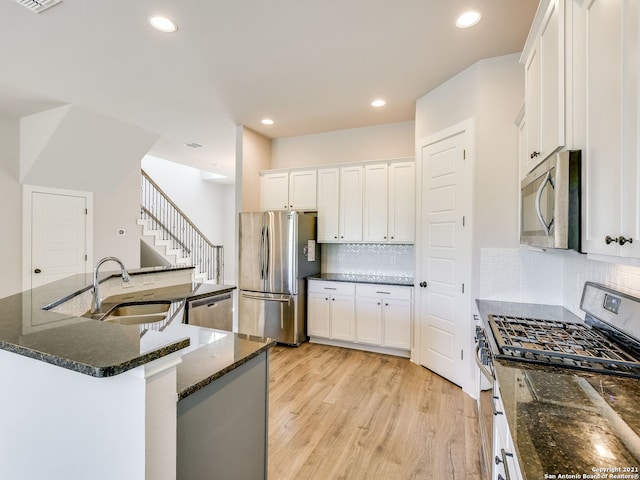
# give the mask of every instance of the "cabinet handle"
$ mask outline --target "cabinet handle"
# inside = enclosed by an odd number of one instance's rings
[[[41,273],[41,269],[37,268],[34,270],[35,275],[36,274],[37,274]]]
[[[498,411],[496,408],[495,400],[497,400],[500,398],[496,396],[493,396],[492,398],[493,412],[494,416],[497,415],[502,415],[505,414],[501,411]]]
[[[427,286],[427,282],[423,282],[425,281],[421,282],[420,282],[419,286],[423,288],[426,288]]]
[[[540,152],[534,151],[533,151],[530,156],[531,159],[535,158],[540,155]]]
[[[501,458],[500,460],[498,456],[495,457],[495,462],[497,466],[499,463],[503,463],[506,478],[502,477],[502,475],[498,474],[498,480],[502,479],[503,480],[509,480],[512,478],[511,477],[506,460],[507,455],[508,456],[513,457],[513,454],[505,451],[504,449],[501,449],[501,453],[502,459]]]
[[[624,236],[619,236],[617,240],[620,246],[624,245],[626,243],[633,243],[633,239],[631,237],[627,238],[623,237]]]
[[[384,294],[389,295],[390,293],[391,292],[381,291],[376,291],[377,294]]]
[[[612,243],[618,243],[618,238],[612,237],[608,235],[605,238],[605,243],[608,245]]]

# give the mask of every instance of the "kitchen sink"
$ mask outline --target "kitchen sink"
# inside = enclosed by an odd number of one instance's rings
[[[127,325],[152,323],[165,320],[168,311],[171,304],[171,301],[153,301],[155,302],[133,303],[121,304],[110,310],[101,320],[105,322]]]

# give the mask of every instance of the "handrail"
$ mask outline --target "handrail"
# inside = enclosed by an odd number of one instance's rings
[[[166,200],[191,227],[212,247],[223,247],[220,245],[215,245],[206,238],[206,237],[178,206],[174,203],[168,195],[153,181],[143,169],[140,170],[144,178],[146,178],[149,182]]]
[[[224,265],[223,246],[214,244],[210,241],[206,237],[185,214],[149,176],[145,171],[141,170],[142,179],[141,184],[141,219],[151,221],[153,228],[160,231],[163,239],[171,241],[175,249],[182,250],[184,257],[189,257],[192,265],[199,265],[201,272],[206,272],[207,280],[215,279],[216,283],[223,283],[223,271]]]
[[[191,253],[190,249],[176,236],[172,233],[170,229],[163,224],[156,216],[143,205],[141,207],[142,212],[146,214],[162,228],[172,239],[178,243],[183,250],[187,253]]]

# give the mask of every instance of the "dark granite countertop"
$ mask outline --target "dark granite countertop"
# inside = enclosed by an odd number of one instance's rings
[[[103,322],[97,320],[43,310],[44,306],[55,304],[60,299],[69,298],[90,288],[93,280],[91,274],[79,274],[21,293],[0,299],[0,349],[28,357],[95,377],[106,377],[116,375],[188,347],[190,343],[189,336],[181,330],[169,329],[142,336],[138,325],[121,325]],[[217,291],[232,290],[234,286],[218,285],[187,284],[156,289],[155,293],[144,292],[123,294],[127,299],[136,300],[136,295],[144,296],[143,301],[158,298],[168,299],[174,302],[182,302],[193,295],[198,296],[211,290]],[[177,269],[170,267],[131,271],[131,275]],[[107,311],[111,302],[118,297],[111,297],[105,301],[103,311]],[[117,274],[112,273],[101,274],[101,282]],[[179,324],[183,313],[179,311],[173,321]]]
[[[639,478],[635,477],[587,477],[582,475],[598,475],[600,468],[608,469],[607,474],[627,473],[635,476],[640,462],[640,380],[609,375],[583,372],[556,367],[539,366],[495,358],[494,364],[507,419],[524,480],[536,480],[546,478]],[[489,314],[530,316],[537,318],[575,322],[584,321],[564,308],[556,306],[478,300],[477,305],[485,331],[489,331],[487,318]],[[488,333],[488,338],[495,352],[495,343]]]
[[[398,277],[375,275],[352,274],[324,273],[306,277],[310,280],[319,280],[343,282],[365,283],[385,285],[408,286],[414,286],[414,279],[410,277]]]

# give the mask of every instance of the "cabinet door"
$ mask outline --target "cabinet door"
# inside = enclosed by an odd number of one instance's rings
[[[330,299],[331,338],[340,340],[355,341],[355,296],[332,295]]]
[[[524,176],[533,169],[542,159],[541,155],[540,134],[540,60],[538,42],[531,52],[525,66],[525,91],[526,113],[526,149],[527,151]]]
[[[335,242],[339,242],[339,198],[340,170],[337,168],[330,168],[326,169],[319,169],[317,173],[317,183],[318,187],[317,196],[317,217],[318,241],[322,243]]]
[[[623,182],[623,147],[622,142],[624,101],[623,96],[623,36],[621,32],[623,24],[623,1],[594,0],[587,5],[584,13],[586,52],[585,67],[586,95],[585,103],[586,115],[586,144],[583,150],[583,173],[585,190],[584,201],[584,223],[583,250],[589,253],[612,255],[620,255],[623,248],[614,243],[606,244],[605,236],[617,237],[622,234],[621,207],[624,201]]]
[[[364,166],[364,189],[363,212],[363,241],[378,242],[387,242],[388,196],[388,164],[374,164]]]
[[[363,212],[363,240],[371,242],[387,242],[388,196],[388,164],[370,164],[364,167],[364,189]]]
[[[410,350],[411,326],[411,303],[409,300],[387,299],[383,299],[384,333],[384,346]]]
[[[307,334],[310,336],[330,338],[330,297],[328,294],[314,293],[308,293],[307,302]]]
[[[389,164],[389,195],[388,202],[389,206],[388,229],[388,241],[398,243],[413,243],[415,240],[415,185],[416,181],[415,172],[415,162],[403,162]]]
[[[288,204],[289,172],[281,172],[279,173],[269,173],[265,174],[260,177],[260,203],[262,211],[277,210],[288,210]]]
[[[340,168],[340,177],[339,188],[340,194],[339,203],[340,207],[339,214],[339,241],[344,242],[362,242],[363,205],[363,166],[354,166]]]
[[[317,203],[316,192],[316,178],[317,174],[316,170],[310,170],[308,171],[293,171],[289,173],[289,209],[294,210],[316,210]]]
[[[552,0],[549,5],[542,26],[540,34],[540,76],[541,80],[540,89],[540,136],[541,160],[545,158],[564,145],[565,141],[565,102],[564,93],[565,89],[564,76],[564,0]]]
[[[382,345],[382,299],[373,297],[357,297],[356,302],[356,320],[357,332],[356,337],[358,342],[378,345]]]

